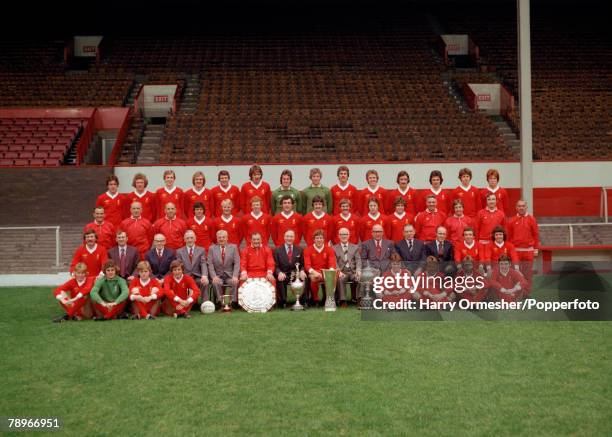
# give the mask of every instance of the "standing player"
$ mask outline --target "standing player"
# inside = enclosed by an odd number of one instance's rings
[[[475,230],[479,240],[483,244],[489,244],[493,238],[493,230],[498,226],[504,228],[506,220],[504,213],[497,208],[497,198],[495,194],[491,193],[486,197],[487,204],[486,208],[480,210],[476,216]]]
[[[360,237],[361,241],[365,241],[372,237],[372,230],[375,225],[381,225],[384,230],[384,234],[383,238],[390,239],[390,234],[389,221],[387,216],[380,213],[379,209],[380,201],[375,197],[371,197],[368,202],[369,211],[360,220],[359,227]]]
[[[184,194],[183,190],[175,185],[176,177],[174,170],[166,170],[163,174],[164,186],[156,191],[157,209],[157,217],[159,218],[164,217],[167,203],[173,203],[176,210],[176,216],[181,219],[184,219]]]
[[[138,276],[131,281],[129,285],[129,299],[132,303],[131,307],[133,316],[136,319],[144,318],[149,320],[153,319],[159,314],[161,302],[164,295],[162,286],[158,280],[151,276],[152,272],[150,264],[146,261],[140,261],[137,266]]]
[[[538,257],[539,247],[540,247],[538,226],[535,217],[527,213],[527,203],[523,200],[519,200],[516,205],[517,214],[508,220],[507,228],[508,230],[508,239],[515,247],[519,261],[520,270],[527,282],[527,286],[524,291],[525,296],[528,296],[531,290],[532,282],[534,257]]]
[[[304,269],[309,275],[311,291],[311,297],[314,302],[319,302],[323,300],[323,296],[319,295],[319,285],[325,286],[322,273],[322,269],[337,268],[335,253],[333,248],[326,244],[327,239],[325,234],[320,228],[313,233],[313,243],[308,245],[304,250]],[[326,290],[326,293],[335,293],[335,290]]]
[[[395,200],[400,196],[405,202],[405,210],[409,215],[416,216],[417,210],[418,192],[409,186],[410,178],[408,172],[403,170],[398,173],[396,180],[397,184],[397,188],[387,191],[387,194],[385,210],[390,213],[395,210]]]
[[[214,229],[214,222],[212,218],[206,216],[205,213],[206,209],[204,204],[200,202],[196,202],[193,206],[193,217],[187,221],[187,228],[193,231],[196,236],[196,241],[198,245],[208,250],[213,241]]]
[[[157,203],[155,194],[146,190],[148,183],[147,177],[142,173],[138,173],[133,177],[132,185],[135,189],[133,192],[126,194],[128,205],[132,205],[135,201],[141,203],[142,209],[142,217],[153,223],[157,217]]]
[[[200,294],[200,290],[194,279],[189,276],[184,274],[184,268],[182,262],[178,260],[173,260],[170,266],[171,273],[166,276],[163,281],[163,292],[166,298],[162,306],[162,311],[167,315],[176,318],[191,318],[189,312],[194,303],[196,303]]]
[[[93,213],[94,221],[85,225],[83,232],[93,229],[98,237],[98,244],[109,250],[114,245],[116,229],[114,225],[109,221],[105,220],[105,211],[103,207],[99,206],[95,208]]]
[[[114,319],[123,316],[129,293],[127,284],[125,280],[117,275],[117,270],[114,262],[109,260],[104,264],[103,269],[104,275],[96,280],[91,290],[90,295],[96,320],[100,321]]]
[[[314,235],[315,231],[320,230],[322,231],[326,241],[330,241],[333,234],[333,221],[331,216],[324,211],[324,202],[323,198],[319,196],[315,196],[312,200],[312,204],[313,210],[303,217],[303,235],[307,245],[312,245],[314,242]]]
[[[241,188],[240,198],[242,211],[245,215],[251,213],[251,202],[253,198],[257,197],[260,199],[261,207],[261,211],[266,214],[270,214],[271,210],[271,189],[269,184],[262,180],[263,175],[263,171],[259,165],[253,165],[249,170],[249,175],[250,181],[243,184]]]
[[[166,239],[166,246],[174,250],[180,248],[183,244],[183,238],[184,234],[187,229],[187,225],[185,221],[177,217],[177,207],[171,202],[165,204],[165,215],[154,223],[152,230],[154,235],[159,233],[164,235]]]
[[[296,245],[299,245],[302,239],[303,219],[301,215],[294,211],[294,198],[290,195],[285,195],[281,200],[282,210],[272,218],[270,228],[271,232],[271,236],[275,246],[280,246],[284,241],[285,234],[288,230],[292,230],[294,233],[294,240]]]
[[[293,200],[294,210],[297,212],[302,211],[302,198],[301,194],[298,190],[291,186],[292,180],[292,172],[287,169],[282,171],[280,178],[280,186],[272,192],[272,215],[274,216],[282,211],[282,203],[283,197],[288,196]]]
[[[461,200],[463,207],[463,213],[474,220],[481,207],[480,191],[478,188],[471,185],[472,173],[469,168],[463,168],[459,170],[459,176],[460,184],[451,192],[451,200],[454,204],[455,200]]]
[[[95,278],[87,276],[87,266],[83,263],[77,263],[74,269],[74,277],[54,290],[54,295],[58,302],[65,312],[65,314],[53,320],[55,322],[61,322],[69,320],[77,320],[90,319],[92,315],[92,311],[89,299],[89,294],[93,286]]]
[[[221,170],[218,174],[218,178],[219,184],[211,189],[212,200],[213,204],[212,215],[216,218],[220,217],[223,213],[222,204],[224,200],[230,200],[232,205],[231,215],[237,215],[240,211],[240,190],[235,186],[230,183],[230,173],[226,170]]]
[[[343,199],[339,201],[340,213],[332,218],[333,226],[333,236],[332,240],[334,244],[338,244],[340,241],[340,237],[338,233],[339,229],[346,228],[349,232],[349,242],[352,244],[359,244],[359,227],[360,217],[357,215],[351,212],[351,201],[348,199]]]
[[[349,178],[350,172],[347,166],[343,165],[338,167],[337,171],[338,183],[331,188],[332,201],[333,205],[332,215],[336,216],[341,213],[340,202],[345,199],[350,201],[349,205],[357,205],[359,194],[357,188],[348,182]],[[348,212],[352,212],[352,208],[351,210]]]
[[[311,181],[311,185],[303,190],[302,191],[302,206],[303,210],[301,212],[304,216],[313,210],[313,199],[317,196],[321,198],[323,202],[323,210],[328,214],[332,214],[333,209],[331,193],[329,189],[321,184],[322,174],[321,170],[318,168],[312,168],[309,173],[309,177]]]
[[[151,248],[153,240],[153,225],[146,219],[141,216],[142,207],[140,202],[133,202],[130,208],[131,212],[131,217],[126,219],[121,223],[120,228],[125,231],[130,242],[138,250],[140,259],[143,260],[146,252]]]
[[[453,202],[453,206],[454,214],[445,220],[445,226],[449,232],[448,238],[454,246],[458,244],[463,240],[463,232],[466,227],[474,227],[474,220],[464,214],[464,206],[461,199],[455,199]]]
[[[499,186],[500,175],[496,169],[489,169],[486,174],[487,183],[488,185],[480,191],[481,204],[483,208],[487,205],[487,198],[489,194],[494,194],[497,199],[497,208],[505,214],[510,213],[509,198],[506,190]]]
[[[71,274],[74,274],[76,265],[79,263],[84,263],[87,267],[88,274],[92,276],[97,276],[102,272],[102,268],[108,258],[107,253],[107,249],[97,243],[97,236],[94,230],[91,229],[84,232],[84,244],[75,251],[70,267]]]
[[[228,242],[239,247],[243,237],[241,225],[240,226],[240,221],[233,213],[233,202],[229,198],[222,201],[221,206],[221,214],[214,219],[214,234],[216,235],[219,230],[225,230],[228,235]]]
[[[263,200],[256,196],[250,199],[249,213],[245,213],[241,219],[241,231],[245,238],[247,245],[251,244],[251,235],[256,233],[260,234],[263,244],[267,246],[269,242],[271,231],[270,232],[271,219],[270,215],[262,211]]]
[[[430,173],[429,180],[431,187],[421,192],[420,208],[418,209],[423,210],[426,206],[427,198],[432,195],[436,198],[437,209],[446,216],[449,214],[450,204],[450,194],[442,186],[443,179],[441,171],[437,170],[434,170]]]
[[[359,192],[359,207],[357,211],[362,217],[367,215],[370,211],[369,206],[369,200],[374,199],[378,200],[379,209],[384,215],[385,202],[387,194],[387,190],[378,185],[379,175],[377,171],[373,169],[366,171],[366,178],[367,186]]]
[[[416,235],[419,239],[426,243],[435,240],[437,227],[443,225],[446,219],[446,215],[437,209],[437,199],[435,195],[431,194],[427,196],[426,203],[427,208],[416,216],[414,220]]]
[[[117,228],[125,216],[127,216],[127,206],[128,208],[127,200],[124,195],[118,192],[119,181],[116,175],[109,175],[107,178],[107,191],[99,196],[97,197],[96,206],[104,208],[105,216],[106,220],[113,224]]]
[[[403,197],[398,196],[395,200],[393,205],[395,212],[388,217],[389,231],[389,239],[395,242],[402,240],[404,236],[404,228],[406,224],[413,224],[415,216],[405,211],[406,203]]]
[[[206,180],[203,172],[198,171],[193,174],[192,179],[193,187],[184,192],[184,215],[188,220],[194,217],[194,205],[197,203],[204,205],[206,211],[212,211],[212,195],[210,190],[205,187]]]

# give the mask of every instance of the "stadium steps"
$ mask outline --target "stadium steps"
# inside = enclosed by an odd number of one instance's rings
[[[135,100],[143,85],[147,79],[147,75],[135,75],[133,83],[128,92],[128,95],[125,101],[124,107],[133,107]]]
[[[517,134],[513,131],[511,127],[507,121],[501,117],[492,117],[493,122],[503,139],[505,144],[514,156],[520,156],[520,140]]]
[[[177,114],[182,115],[188,115],[195,114],[198,109],[198,105],[200,98],[201,87],[199,74],[195,73],[186,75],[185,88],[184,88],[182,97]]]
[[[159,159],[165,126],[165,124],[147,124],[143,134],[139,153],[137,159],[137,164],[154,164],[159,162]]]

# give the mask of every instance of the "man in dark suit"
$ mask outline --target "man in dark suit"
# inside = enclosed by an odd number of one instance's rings
[[[138,251],[135,247],[127,245],[128,238],[125,231],[120,230],[116,236],[117,245],[108,250],[108,257],[114,261],[117,267],[117,274],[129,283],[136,275],[136,269],[137,265],[140,260]]]
[[[163,234],[155,234],[153,241],[153,245],[154,247],[145,254],[145,260],[150,263],[152,269],[152,273],[154,277],[161,280],[167,275],[170,270],[170,265],[176,256],[175,252],[171,249],[165,247],[166,239]]]
[[[415,229],[413,225],[407,224],[403,228],[404,239],[396,242],[395,247],[396,251],[401,257],[404,262],[407,269],[415,276],[420,274],[423,270],[426,258],[425,251],[425,246],[424,242],[415,238]]]
[[[439,271],[443,273],[445,276],[454,275],[456,272],[454,261],[454,253],[452,245],[446,238],[447,234],[447,229],[443,226],[439,226],[436,230],[436,239],[426,244],[425,249],[426,257],[433,256],[438,260],[439,266]]]
[[[340,272],[337,282],[337,296],[340,302],[341,307],[347,307],[346,296],[346,286],[349,281],[351,282],[352,297],[355,301],[358,282],[360,278],[362,266],[361,256],[359,252],[359,245],[350,243],[350,233],[349,229],[343,227],[338,230],[339,243],[333,246],[334,251],[336,258],[337,266]]]
[[[207,262],[208,274],[212,281],[213,288],[215,291],[218,302],[223,302],[224,286],[231,286],[232,303],[236,304],[238,300],[238,296],[237,292],[240,273],[240,257],[238,247],[234,244],[228,242],[228,232],[225,230],[220,230],[216,232],[217,244],[211,245],[208,252]]]
[[[273,252],[273,256],[275,264],[275,271],[277,295],[277,308],[284,308],[286,303],[287,293],[287,289],[292,279],[291,273],[296,271],[296,264],[298,264],[299,272],[299,278],[305,283],[307,276],[304,269],[303,249],[295,244],[295,232],[292,230],[287,230],[284,235],[284,243],[276,248]],[[304,293],[305,295],[308,288],[305,284]]]
[[[361,250],[362,266],[364,269],[369,261],[370,266],[379,270],[381,274],[389,269],[390,257],[395,252],[394,243],[390,240],[383,239],[384,231],[382,226],[377,224],[372,227],[372,238],[361,243]]]
[[[196,236],[194,230],[187,230],[184,235],[185,246],[179,248],[176,252],[176,259],[182,261],[184,268],[184,273],[189,275],[195,280],[199,287],[201,292],[202,302],[209,300],[208,293],[208,288],[209,282],[205,248],[195,245],[196,241]]]

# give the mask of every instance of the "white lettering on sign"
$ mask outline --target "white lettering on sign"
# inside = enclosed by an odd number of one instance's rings
[[[154,100],[152,100],[156,103],[164,102],[168,102],[168,96],[166,95],[161,95],[159,96],[154,96]]]
[[[489,94],[479,94],[477,97],[478,101],[491,101],[491,95]]]

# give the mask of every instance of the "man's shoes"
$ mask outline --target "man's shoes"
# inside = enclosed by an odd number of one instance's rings
[[[63,315],[56,317],[52,320],[54,324],[55,323],[62,323],[69,320],[69,316],[67,314],[63,314]]]
[[[189,313],[185,313],[181,315],[183,316],[181,317],[188,319],[190,319],[192,317]]]
[[[146,316],[146,320],[155,320],[155,317],[153,315],[149,314]]]

